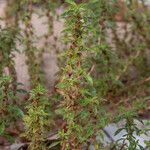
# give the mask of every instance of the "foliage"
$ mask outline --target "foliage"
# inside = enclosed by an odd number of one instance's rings
[[[12,78],[9,76],[2,76],[4,77],[0,77],[0,118],[1,116],[0,125],[0,135],[2,136],[6,136],[10,134],[8,133],[7,133],[5,129],[9,127],[12,123],[15,123],[15,121],[22,118],[23,114],[22,110],[20,109],[18,105],[16,105],[16,102],[18,98],[16,97],[14,92],[11,86],[11,82]]]
[[[62,97],[62,101],[60,105],[60,109],[58,110],[63,117],[64,121],[65,121],[65,125],[62,130],[59,134],[62,139],[62,145],[63,149],[82,149],[84,143],[93,136],[97,130],[96,119],[97,118],[99,101],[98,101],[95,90],[93,86],[93,81],[91,77],[88,73],[84,65],[85,58],[82,54],[87,51],[83,44],[83,40],[85,27],[84,21],[85,22],[84,14],[86,11],[83,4],[77,4],[72,1],[68,1],[69,5],[68,10],[63,13],[63,17],[65,17],[66,21],[66,27],[65,31],[68,35],[69,38],[67,39],[70,44],[70,48],[66,51],[65,51],[63,56],[65,60],[65,66],[62,70],[62,72],[60,80],[56,87],[58,92]]]
[[[116,135],[123,131],[124,130],[125,130],[125,134],[117,141],[119,143],[121,140],[123,144],[122,149],[124,148],[130,150],[140,149],[141,150],[143,149],[144,150],[144,146],[143,148],[141,144],[140,146],[139,140],[135,137],[138,136],[140,136],[142,133],[142,129],[138,128],[137,125],[136,119],[133,119],[137,117],[137,113],[136,110],[132,109],[129,109],[125,114],[124,111],[125,113],[125,108],[121,108],[121,115],[120,115],[115,118],[120,120],[118,121],[125,119],[125,123],[124,127],[117,130],[115,134]]]
[[[33,150],[60,149],[56,147],[60,142],[62,150],[80,150],[92,147],[96,150],[105,149],[112,149],[113,145],[117,149],[125,149],[132,150],[143,149],[136,137],[141,135],[145,132],[140,129],[135,121],[139,118],[138,113],[146,110],[150,94],[149,87],[150,76],[149,57],[148,57],[150,45],[149,8],[144,1],[132,0],[124,2],[120,0],[57,0],[6,0],[5,16],[2,20],[6,26],[0,28],[0,130],[0,135],[5,137],[9,135],[6,129],[13,124],[15,126],[15,121],[19,121],[24,123],[24,137],[30,142],[29,149]],[[43,70],[45,52],[48,53],[52,52],[61,55],[61,60],[58,60],[60,71],[59,71],[57,84],[51,89],[45,90],[46,81],[44,69]],[[22,49],[26,57],[26,63],[30,80],[30,91],[26,93],[24,89],[17,88],[22,84],[16,82],[18,81],[15,66],[14,56]],[[105,126],[111,123],[117,123],[120,122],[125,122],[123,127],[116,131],[116,135],[123,131],[127,132],[119,141],[112,143],[112,146],[104,145],[102,133]],[[35,16],[47,18],[44,23],[47,27],[47,32],[40,37],[37,36],[33,21]],[[61,38],[55,35],[55,21],[60,21],[64,22],[64,28]],[[54,143],[50,141],[47,145],[47,135],[55,130],[58,134],[58,138]],[[25,94],[25,99],[18,94],[19,91]],[[44,39],[43,46],[39,48],[38,44]],[[58,11],[63,11],[62,16]],[[144,142],[149,146],[149,141]],[[25,100],[28,102],[24,105]],[[63,43],[59,43],[60,39]],[[149,130],[145,129],[146,133]]]
[[[17,51],[16,45],[16,41],[18,41],[18,39],[17,32],[18,32],[15,28],[11,27],[7,27],[5,28],[1,28],[0,31],[0,64],[1,62],[0,69],[0,75],[2,76],[3,73],[5,68],[8,68],[10,76],[11,75],[14,81],[15,79],[16,81],[16,70],[15,72],[13,57],[14,57],[13,52],[16,51]]]
[[[48,101],[47,92],[41,85],[38,85],[37,87],[30,92],[29,105],[27,105],[26,110],[27,108],[27,113],[23,118],[25,126],[25,131],[24,135],[27,139],[31,141],[31,143],[29,147],[30,150],[45,150],[45,146],[44,142],[46,137],[45,138],[46,128],[48,126],[50,122],[49,118],[50,116],[47,110],[48,105],[49,105]]]

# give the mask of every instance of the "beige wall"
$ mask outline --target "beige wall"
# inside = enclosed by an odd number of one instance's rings
[[[43,62],[44,60],[43,69],[44,71],[46,76],[47,86],[48,88],[53,87],[56,78],[56,74],[58,71],[57,60],[56,53],[55,49],[53,47],[49,47],[43,55]],[[26,64],[25,62],[26,58],[22,46],[18,46],[19,49],[21,53],[15,53],[15,59],[14,57],[15,62],[15,66],[17,73],[18,82],[22,82],[24,84],[24,88],[28,90],[30,85],[29,82],[28,69]],[[47,25],[43,23],[48,19],[45,17],[38,18],[40,17],[36,14],[33,14],[32,21],[33,26],[35,30],[35,33],[39,38],[47,32]],[[61,32],[63,29],[63,22],[62,20],[58,21],[55,18],[54,23],[54,36],[59,37],[60,37],[61,33]],[[125,33],[124,28],[124,24],[123,22],[119,22],[118,24],[117,22],[118,29],[117,33],[121,39],[123,37]],[[55,42],[54,37],[50,37],[49,40],[50,45],[51,45],[55,44],[58,49],[60,50],[64,48],[63,43],[62,45],[60,41]],[[108,35],[107,39],[108,41],[112,46],[115,50],[115,46],[112,42],[113,35],[111,34],[111,30],[108,30]],[[0,1],[0,16],[3,17],[4,17],[5,0],[4,2]],[[36,46],[40,49],[44,44],[44,38],[40,38],[40,40],[37,40]],[[147,59],[150,66],[150,50],[147,50]],[[129,34],[127,38],[126,41],[127,43],[132,36],[129,32]],[[58,15],[59,13],[60,15],[63,9],[64,8],[61,8],[57,10]],[[23,28],[25,27],[20,22],[20,27]],[[128,30],[130,30],[130,25],[127,25]],[[0,23],[3,25],[4,27],[4,23]],[[38,10],[39,12],[42,10]]]
[[[42,58],[44,62],[43,66],[43,70],[44,70],[47,82],[47,87],[53,87],[54,82],[56,77],[56,74],[58,70],[56,53],[55,49],[53,47],[49,47],[45,52],[43,55],[43,58]],[[26,59],[24,51],[22,46],[18,45],[18,47],[20,51],[20,53],[15,53],[15,59],[14,57],[15,62],[15,66],[17,73],[18,82],[22,82],[24,84],[24,88],[28,90],[30,85],[29,82],[28,69],[26,63],[25,64]],[[47,26],[48,25],[44,24],[47,20],[47,18],[45,17],[41,17],[40,19],[38,15],[34,13],[32,17],[32,23],[35,30],[35,34],[39,37],[43,36],[48,30],[47,31]],[[63,22],[61,21],[57,21],[55,18],[54,23],[54,35],[55,37],[59,37],[63,28]],[[63,47],[63,46],[58,40],[57,43],[54,39],[54,37],[50,37],[48,41],[49,41],[50,45],[51,45],[55,44],[58,49],[64,48]],[[44,36],[43,38],[37,39],[36,40],[36,44],[35,44],[39,49],[43,47],[45,40]],[[5,16],[4,12],[5,6],[5,1],[0,1],[0,16],[3,17]],[[62,11],[62,10],[61,7],[57,12],[59,15]],[[20,23],[20,27],[23,29],[24,27],[22,23]],[[4,22],[1,22],[1,25],[4,26]],[[40,9],[39,12],[41,11]]]

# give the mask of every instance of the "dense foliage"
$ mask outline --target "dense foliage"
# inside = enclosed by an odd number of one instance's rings
[[[74,150],[80,150],[89,149],[92,147],[96,150],[139,150],[144,149],[136,138],[136,135],[140,136],[149,132],[147,128],[141,130],[137,124],[138,121],[143,123],[139,117],[149,113],[148,106],[150,95],[150,52],[150,30],[149,25],[150,9],[144,0],[130,0],[126,1],[118,0],[67,0],[63,1],[59,0],[6,0],[5,15],[1,20],[5,25],[0,27],[0,136],[11,144],[15,142],[17,137],[29,150],[45,150],[49,149]],[[47,81],[43,66],[44,61],[43,57],[46,52],[49,53],[54,52],[57,56],[59,71],[56,75],[57,79],[54,86],[49,89],[46,85]],[[22,88],[23,83],[19,83],[17,79],[17,72],[14,59],[16,54],[25,54],[30,86],[29,90]],[[106,144],[103,136],[105,127],[110,124],[120,122],[124,122],[124,126],[116,131],[115,136],[125,130],[125,135],[117,141],[112,141],[112,143]],[[37,36],[33,23],[35,15],[40,18],[45,17],[46,31],[43,36]],[[62,35],[57,37],[54,33],[56,29],[54,25],[56,21],[64,24],[63,28]],[[144,143],[150,148],[149,140]],[[42,47],[37,46],[43,40]],[[59,10],[63,11],[60,14]]]

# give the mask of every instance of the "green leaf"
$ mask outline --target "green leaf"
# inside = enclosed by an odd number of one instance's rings
[[[86,75],[86,79],[88,83],[92,86],[93,86],[93,80],[91,76],[90,75]]]
[[[49,149],[54,147],[58,145],[59,143],[60,145],[60,141],[56,141],[58,142],[53,142],[49,147]]]
[[[117,130],[114,135],[116,136],[117,135],[123,130],[125,129],[123,128],[121,128]]]
[[[140,150],[144,150],[144,147],[140,145],[138,145],[140,149]]]
[[[17,92],[23,94],[27,94],[28,92],[26,90],[22,89],[17,89]]]
[[[63,12],[61,16],[64,17],[69,16],[67,15],[71,15],[75,12],[74,11],[73,9],[68,9],[70,10],[66,10],[64,13]],[[63,32],[66,32],[67,30],[68,29],[64,29]],[[69,29],[69,31],[70,31],[70,30]]]
[[[81,98],[80,103],[82,106],[87,106],[85,105],[96,103],[97,105],[98,102],[96,98],[95,97],[91,98],[90,97],[88,98],[82,99]]]
[[[17,106],[15,105],[13,106],[9,106],[8,111],[9,109],[10,114],[11,114],[16,118],[22,118],[24,115],[23,111]]]
[[[3,134],[5,129],[5,125],[3,121],[0,125],[0,135],[2,135]]]
[[[80,112],[81,119],[83,120],[89,118],[90,115],[88,111],[84,110]]]
[[[77,4],[73,1],[75,0],[65,0],[65,2],[72,5],[76,5]]]
[[[94,134],[94,129],[92,125],[88,126],[88,127],[86,131],[86,134],[87,138],[88,138]]]
[[[64,83],[58,83],[56,87],[61,88],[59,89],[63,89],[67,87],[66,86]]]

